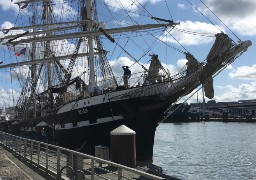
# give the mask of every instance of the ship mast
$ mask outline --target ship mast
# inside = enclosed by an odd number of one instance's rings
[[[43,23],[47,24],[52,23],[52,20],[50,6],[50,1],[45,1],[47,2],[43,2],[43,13],[42,15]],[[47,74],[48,78],[47,76],[48,90],[52,85],[51,81],[52,75],[52,73],[51,68],[52,64],[49,60],[49,62],[47,62]],[[44,58],[49,57],[50,53],[50,41],[46,41],[45,44]],[[47,33],[48,36],[51,33]]]
[[[36,78],[37,80],[36,74],[37,68],[36,64],[33,64],[31,67],[31,76],[32,82],[31,86],[32,91],[31,93],[32,101],[34,101],[34,117],[36,117],[36,110],[37,112],[36,103]],[[36,45],[34,41],[32,44],[31,60],[32,62],[35,58],[36,50]],[[32,9],[33,13],[32,18],[32,25],[35,25],[36,23],[35,10],[36,12],[34,5],[34,3],[32,3]],[[35,29],[36,28],[33,28],[33,32]]]
[[[89,36],[91,37],[88,37],[89,57],[88,55],[89,69],[89,84],[88,89],[91,92],[93,92],[95,85],[96,87],[95,75],[94,58],[94,36]],[[86,0],[86,17],[89,21],[87,23],[86,30],[89,31],[93,30],[93,24],[94,20],[92,11],[94,11],[94,9],[92,5],[94,0]]]

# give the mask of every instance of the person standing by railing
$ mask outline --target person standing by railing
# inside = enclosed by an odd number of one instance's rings
[[[43,142],[48,143],[48,136],[43,127],[41,131],[42,135],[42,140]]]
[[[128,66],[122,66],[122,67],[124,71],[124,77],[123,75],[124,84],[125,88],[128,88],[128,80],[131,76],[131,72]]]

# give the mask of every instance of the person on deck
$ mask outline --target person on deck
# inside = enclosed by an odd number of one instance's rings
[[[128,66],[122,66],[122,67],[124,71],[124,77],[123,75],[124,84],[125,88],[128,88],[128,80],[131,76],[131,72]]]

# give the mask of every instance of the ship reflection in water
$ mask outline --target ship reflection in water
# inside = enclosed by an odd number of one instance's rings
[[[162,167],[164,172],[165,173],[172,176],[183,179],[255,179],[256,175],[256,168],[255,170],[256,162],[256,143],[255,139],[256,135],[256,123],[234,123],[212,122],[195,122],[191,123],[163,123],[159,125],[156,131],[154,150],[154,164]]]

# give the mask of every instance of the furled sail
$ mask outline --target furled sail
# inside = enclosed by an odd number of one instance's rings
[[[208,63],[209,62],[215,59],[216,58],[220,57],[221,55],[225,53],[231,48],[232,42],[232,41],[226,34],[222,33],[218,33],[217,35],[216,33],[216,38],[214,43],[206,59],[207,59]]]
[[[194,57],[194,56],[189,53],[186,53],[186,59],[188,60],[187,65],[187,75],[189,75],[196,71],[197,71],[200,66],[199,60],[198,62]]]
[[[163,81],[161,79],[161,75],[159,74],[161,69],[163,69],[163,68],[160,61],[159,62],[158,55],[152,55],[151,62],[149,67],[148,74],[145,80],[146,83],[147,81],[151,83],[159,82]]]
[[[214,96],[213,80],[213,79],[214,78],[210,77],[207,79],[207,82],[203,84],[205,95],[207,98],[212,99]]]

